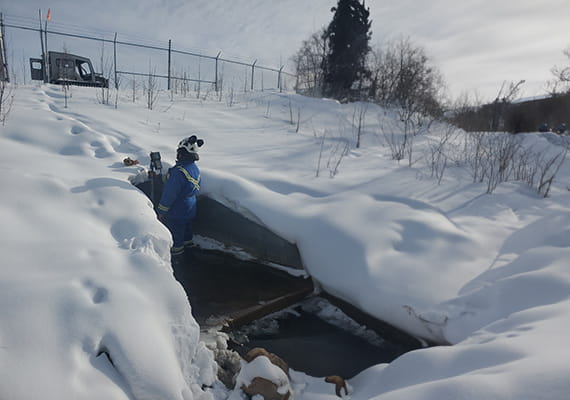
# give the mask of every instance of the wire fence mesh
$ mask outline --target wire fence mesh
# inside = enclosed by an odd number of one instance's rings
[[[94,31],[78,25],[50,22],[40,14],[39,19],[35,21],[29,18],[0,15],[0,24],[2,29],[11,31],[15,36],[28,35],[26,43],[32,43],[34,34],[36,43],[41,43],[40,52],[44,60],[49,49],[76,54],[86,57],[91,56],[95,69],[100,71],[117,88],[121,85],[126,85],[129,80],[150,78],[159,80],[162,88],[177,90],[184,86],[210,86],[216,91],[228,88],[235,90],[266,90],[271,89],[286,90],[293,87],[296,79],[295,75],[284,70],[284,66],[274,67],[258,64],[257,60],[247,61],[226,57],[220,51],[215,55],[194,51],[189,51],[176,47],[174,41],[170,40],[166,43],[143,38],[121,37],[116,32]],[[21,65],[25,75],[27,61],[22,56]],[[11,56],[15,63],[16,56]]]

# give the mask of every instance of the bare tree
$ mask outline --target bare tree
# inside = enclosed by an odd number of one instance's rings
[[[0,81],[0,121],[3,127],[4,126],[12,107],[15,96],[14,86],[2,78]]]
[[[521,86],[526,80],[519,80],[517,83],[504,81],[495,99],[492,103],[485,106],[490,112],[489,130],[494,131],[505,130],[505,121],[507,112],[513,102],[519,95]]]
[[[556,95],[562,93],[568,92],[570,89],[570,66],[562,67],[554,66],[551,71],[554,76],[553,80],[548,83],[549,87],[548,89],[551,95]],[[566,57],[570,59],[570,47],[569,47],[563,51],[563,52]]]
[[[318,32],[311,35],[311,37],[303,42],[300,50],[294,55],[293,60],[295,65],[297,78],[296,85],[296,90],[303,92],[307,94],[316,96],[322,94],[324,78],[323,64],[328,50],[328,43],[324,36],[325,27]]]
[[[99,61],[100,63],[100,68],[101,72],[105,78],[109,81],[112,74],[113,69],[113,65],[110,59],[105,56],[105,47],[103,42],[101,46],[100,57]],[[97,95],[97,98],[100,103],[104,105],[110,105],[110,85],[106,86],[108,87],[101,86],[100,91]],[[117,104],[117,102],[114,103]]]
[[[409,115],[417,113],[427,115],[441,115],[441,105],[442,91],[445,86],[442,76],[432,64],[424,49],[412,43],[408,37],[389,43],[385,49],[377,49],[373,50],[369,59],[371,75],[371,80],[369,95],[383,105],[398,107],[406,110]]]

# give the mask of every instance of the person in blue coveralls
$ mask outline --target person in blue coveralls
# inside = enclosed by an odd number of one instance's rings
[[[186,249],[193,247],[193,240],[192,222],[196,215],[196,197],[200,190],[200,171],[195,162],[199,160],[198,150],[205,142],[193,135],[180,141],[177,150],[176,164],[168,170],[160,202],[157,209],[159,220],[164,223],[171,233],[173,238],[173,245],[171,249],[172,262],[178,262]]]

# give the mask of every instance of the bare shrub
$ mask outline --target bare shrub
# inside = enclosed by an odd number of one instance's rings
[[[508,181],[514,175],[518,168],[516,163],[522,159],[519,156],[522,149],[521,142],[517,136],[510,134],[498,134],[486,132],[468,132],[466,137],[465,148],[465,162],[470,172],[474,182],[487,183],[487,193],[492,193],[500,183]]]
[[[409,110],[401,109],[397,111],[398,117],[390,120],[385,123],[380,123],[380,128],[387,143],[391,151],[392,159],[399,161],[406,159],[408,160],[408,166],[412,166],[415,161],[413,157],[414,151],[414,140],[416,136],[429,132],[434,119],[422,114],[411,112]]]
[[[158,80],[155,73],[156,72],[156,68],[153,69],[149,64],[149,72],[148,77],[144,84],[144,90],[146,97],[146,105],[149,110],[153,110],[158,97],[160,91],[159,87]]]
[[[327,160],[326,167],[329,171],[329,177],[334,178],[338,173],[340,165],[343,159],[349,152],[350,148],[349,141],[343,138],[332,138],[330,139],[337,142],[332,147]],[[319,139],[319,144],[320,148],[317,163],[315,176],[319,178],[325,145],[325,144],[329,131],[326,129]],[[314,131],[315,137],[318,137],[316,130],[315,133]]]
[[[471,132],[466,134],[464,161],[475,182],[486,183],[486,193],[493,193],[499,184],[508,181],[520,181],[537,190],[540,195],[547,197],[554,179],[566,157],[567,152],[566,148],[552,155],[545,149],[537,149],[524,146],[522,137],[507,133]]]
[[[474,182],[482,182],[484,177],[483,166],[483,158],[486,153],[487,139],[488,133],[479,131],[474,132],[468,132],[466,133],[464,149],[464,160],[466,164]]]
[[[398,134],[397,134],[395,129],[385,128],[384,124],[381,128],[383,136],[390,150],[392,159],[397,161],[401,161],[405,157],[406,143],[405,137],[403,138]]]
[[[513,168],[513,179],[517,181],[521,181],[527,183],[531,187],[535,187],[536,178],[538,174],[539,167],[537,155],[531,148],[523,148],[516,154],[516,160],[515,164]]]
[[[509,134],[502,134],[490,136],[491,140],[486,145],[484,157],[482,157],[484,178],[487,184],[487,193],[492,193],[500,183],[509,181],[515,169],[515,161],[519,160],[517,155],[521,148],[521,142],[516,136]]]
[[[329,156],[327,163],[327,168],[329,169],[330,177],[333,178],[338,174],[338,170],[341,163],[343,159],[349,152],[350,148],[349,141],[342,138],[338,138],[336,143],[333,147]]]
[[[218,98],[218,102],[222,103],[223,98],[225,82],[224,74],[223,70],[223,68],[218,77],[217,86],[216,86]]]
[[[568,149],[564,149],[564,150],[554,156],[550,157],[541,158],[538,163],[539,167],[539,180],[536,188],[538,193],[544,197],[548,197],[550,190],[552,184],[555,177],[559,171],[566,157]]]
[[[356,148],[360,148],[361,142],[361,138],[363,131],[365,123],[365,119],[368,109],[369,103],[365,102],[358,102],[354,104],[354,108],[352,118],[352,125],[355,137],[356,137]]]
[[[327,134],[327,130],[325,130],[319,140],[320,140],[320,149],[318,158],[317,162],[316,171],[315,177],[319,177],[321,165],[322,157],[325,141]],[[314,133],[315,137],[317,137],[317,134],[315,130]]]
[[[566,157],[568,149],[564,149],[553,155],[549,155],[544,151],[537,151],[531,148],[527,148],[517,154],[517,159],[515,165],[514,179],[525,182],[530,187],[536,189],[537,193],[544,197],[548,197],[551,187],[555,177],[559,171]]]
[[[139,85],[138,84],[136,78],[132,78],[130,81],[131,95],[131,99],[133,103],[135,103],[137,99],[137,90]]]
[[[429,153],[426,159],[431,172],[431,177],[436,178],[439,185],[443,178],[446,169],[451,159],[450,158],[447,146],[449,142],[454,140],[458,134],[457,128],[449,124],[444,130],[440,132],[433,138],[429,140],[428,145]]]
[[[62,87],[64,94],[64,108],[68,108],[68,99],[72,98],[72,96],[73,94],[71,85],[70,85],[68,80],[66,79],[62,86]]]
[[[231,108],[235,103],[235,92],[233,84],[226,97],[226,100],[227,106]]]
[[[109,81],[113,70],[113,65],[111,61],[108,57],[105,57],[105,48],[103,43],[101,47],[100,58],[99,60],[100,64],[100,69],[103,76],[105,78]],[[106,87],[102,86],[96,96],[99,103],[105,105],[110,105],[110,84]]]
[[[121,76],[117,74],[115,78],[115,91],[114,108],[116,109],[118,108],[119,94],[119,90],[121,83]]]

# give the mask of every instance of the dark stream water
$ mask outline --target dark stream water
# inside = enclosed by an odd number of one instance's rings
[[[407,344],[386,341],[369,329],[363,336],[364,328],[335,308],[326,300],[312,294],[312,283],[310,279],[294,277],[282,271],[250,261],[239,260],[228,254],[216,251],[195,250],[182,264],[174,267],[175,275],[187,292],[194,316],[201,325],[207,323],[208,318],[225,316],[238,322],[230,325],[231,347],[242,355],[254,347],[262,347],[284,359],[291,368],[315,376],[338,375],[349,378],[373,365],[389,362],[414,348]],[[328,310],[323,317],[323,309]]]
[[[284,359],[291,368],[315,376],[339,375],[346,378],[350,378],[367,368],[373,365],[390,362],[402,354],[410,350],[404,346],[387,342],[378,337],[368,340],[351,331],[329,322],[313,313],[302,310],[300,306],[294,308],[298,313],[272,318],[278,325],[274,332],[268,332],[246,326],[236,332],[247,330],[247,340],[242,341],[245,347],[262,347]]]

